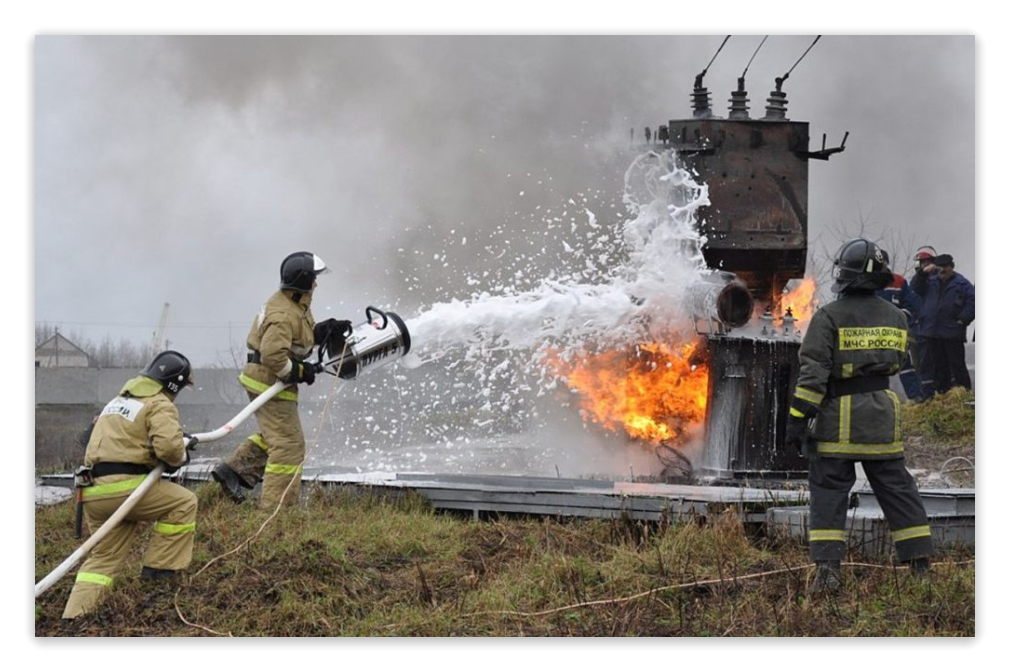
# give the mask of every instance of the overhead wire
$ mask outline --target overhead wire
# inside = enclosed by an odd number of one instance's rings
[[[725,45],[728,41],[732,35],[727,35],[717,50],[708,64],[702,72],[702,75],[704,75],[714,62],[714,61],[722,50]]]
[[[799,64],[816,44],[822,36],[818,35],[807,49],[803,53],[793,66],[780,78],[776,78],[776,86],[777,90],[781,90],[781,86],[784,81],[789,78],[791,73]]]
[[[757,54],[763,46],[769,37],[770,36],[766,35],[755,50],[747,64],[740,78],[745,78],[750,66],[754,60]]]
[[[819,40],[822,36],[818,34],[811,44],[792,67],[786,74],[785,77],[788,77],[791,73],[805,57]]]
[[[708,70],[714,62],[731,36],[732,35],[727,35],[703,71],[696,76],[695,83],[695,88],[700,88],[702,85],[702,81]]]

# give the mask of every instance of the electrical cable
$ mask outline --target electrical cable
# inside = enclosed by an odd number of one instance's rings
[[[791,73],[805,57],[819,40],[823,36],[818,35],[811,44],[792,67],[786,74],[783,79],[788,78]]]
[[[708,64],[701,73],[697,76],[696,81],[696,86],[700,86],[701,79],[707,74],[707,71],[711,66],[725,45],[728,41],[732,35],[727,35],[724,39],[720,46],[716,51],[712,58]]]
[[[740,78],[745,78],[748,70],[754,59],[767,40],[769,36],[767,34],[761,41],[748,62]]]

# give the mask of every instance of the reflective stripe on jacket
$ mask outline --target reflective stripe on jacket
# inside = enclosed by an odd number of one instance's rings
[[[858,459],[887,459],[903,456],[900,428],[900,401],[890,389],[832,397],[827,394],[829,381],[874,376],[890,376],[898,371],[907,347],[908,331],[906,316],[900,309],[872,294],[847,294],[818,310],[812,319],[799,351],[800,368],[791,411],[792,415],[808,417],[817,415],[812,437],[817,441],[817,452],[822,455]]]

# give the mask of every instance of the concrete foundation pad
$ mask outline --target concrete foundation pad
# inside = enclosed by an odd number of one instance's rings
[[[975,548],[974,490],[966,489],[920,490],[925,507],[934,543],[937,548]],[[893,554],[894,548],[889,526],[872,491],[866,490],[857,492],[858,505],[848,511],[846,526],[849,550],[871,557],[885,557]],[[773,507],[766,512],[767,533],[772,537],[790,537],[806,541],[809,536],[809,507]]]

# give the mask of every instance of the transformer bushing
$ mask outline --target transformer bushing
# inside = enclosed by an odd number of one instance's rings
[[[707,88],[703,87],[695,87],[692,96],[692,106],[694,119],[706,119],[712,117],[712,112],[710,104],[710,96]]]
[[[779,91],[771,91],[767,100],[766,113],[764,119],[769,121],[780,120],[787,121],[786,113],[787,109],[787,104],[786,93]]]
[[[731,93],[729,113],[729,119],[749,119],[749,112],[747,92],[744,88],[743,77],[738,82],[738,89]]]

